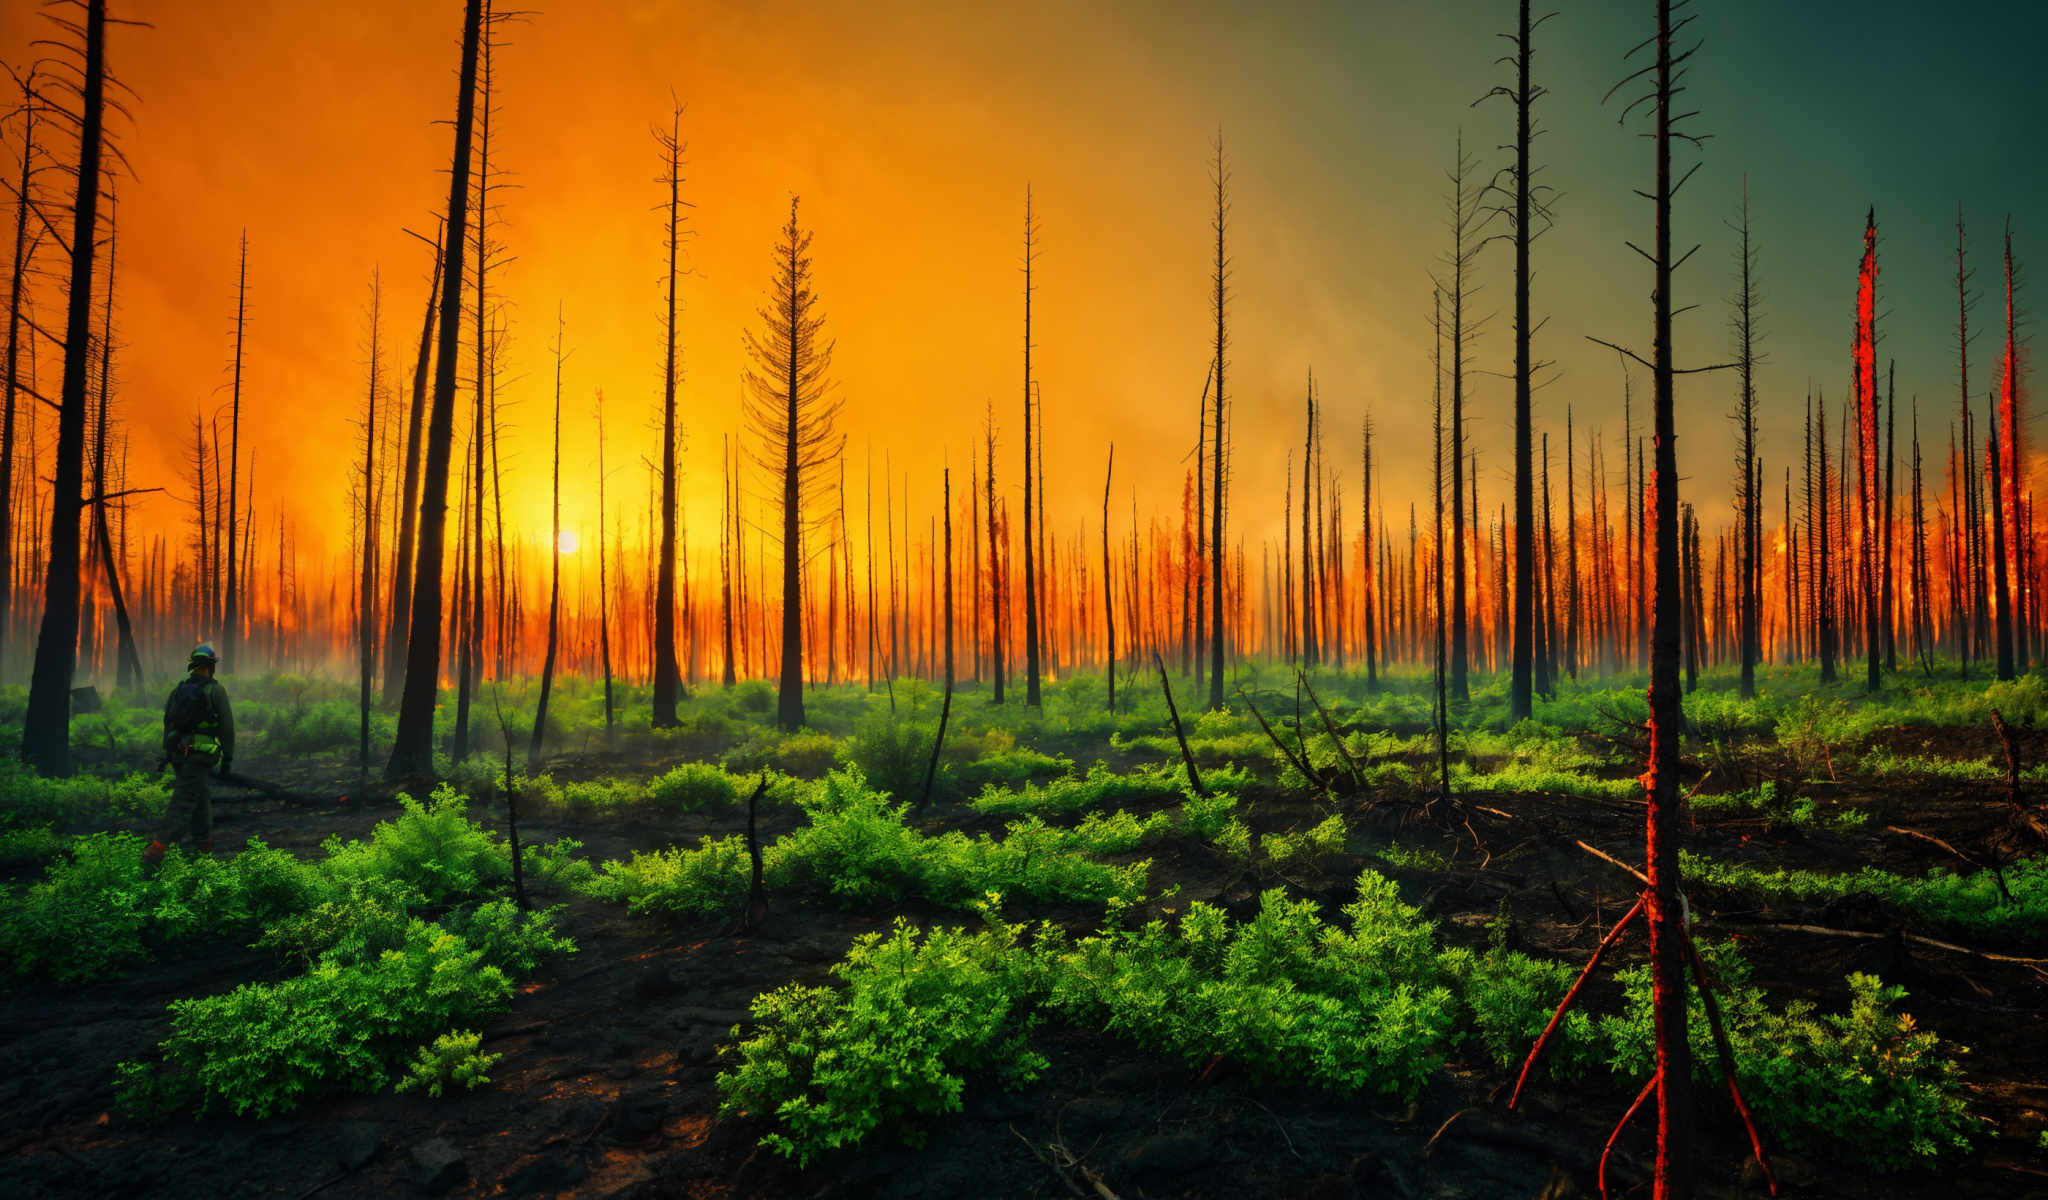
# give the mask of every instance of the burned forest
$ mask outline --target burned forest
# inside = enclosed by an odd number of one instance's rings
[[[671,3],[515,8],[498,0],[252,7],[215,0],[24,0],[0,12],[0,237],[7,241],[0,493],[0,1196],[792,1197],[1998,1198],[2048,1195],[2048,579],[2038,548],[2029,263],[2048,224],[2048,172],[2012,115],[2043,111],[2039,12],[1932,23],[1834,1],[1739,10],[1681,0],[1400,5]]]

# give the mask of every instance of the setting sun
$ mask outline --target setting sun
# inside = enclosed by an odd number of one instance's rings
[[[565,555],[574,554],[578,551],[580,543],[577,533],[572,530],[563,530],[557,536],[556,543],[558,552]]]

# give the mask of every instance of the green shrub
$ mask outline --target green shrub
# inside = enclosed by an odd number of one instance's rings
[[[1219,792],[1209,796],[1189,795],[1181,807],[1182,818],[1189,832],[1198,837],[1206,839],[1215,839],[1233,819],[1238,801],[1235,795]]]
[[[403,944],[356,965],[324,959],[304,975],[272,983],[248,983],[223,994],[172,1001],[172,1034],[162,1043],[163,1069],[127,1063],[120,1070],[117,1098],[131,1110],[152,1115],[189,1107],[201,1116],[222,1112],[265,1117],[295,1110],[305,1099],[330,1092],[374,1092],[389,1084],[393,1069],[416,1049],[450,1028],[473,1024],[505,1007],[513,989],[504,971],[456,935],[439,926],[415,919],[409,924]]]
[[[693,811],[704,807],[732,805],[740,796],[739,786],[732,775],[720,767],[706,763],[681,763],[649,781],[645,790],[648,801],[662,808],[677,811]]]
[[[761,1144],[807,1165],[826,1151],[858,1143],[879,1129],[896,1130],[913,1146],[924,1141],[916,1120],[958,1110],[967,1073],[994,1072],[1013,1086],[1028,1083],[1044,1070],[1046,1061],[1023,1046],[1032,1022],[1026,1008],[1038,986],[1035,962],[1017,947],[1019,927],[992,921],[983,931],[934,930],[922,937],[900,917],[889,935],[869,934],[857,938],[844,961],[832,968],[840,987],[788,986],[757,996],[750,1007],[757,1031],[736,1046],[740,1065],[718,1075],[722,1114],[744,1114],[776,1123]]]
[[[337,835],[322,843],[327,856],[325,867],[338,879],[384,877],[415,886],[425,900],[432,904],[469,896],[510,879],[509,852],[502,841],[467,817],[466,799],[445,783],[436,788],[426,806],[402,792],[397,799],[405,811],[398,819],[378,823],[369,841],[342,842]]]
[[[1050,827],[1035,817],[1011,823],[1002,839],[951,832],[928,838],[903,823],[904,808],[868,785],[856,767],[833,773],[799,800],[811,820],[767,849],[767,868],[776,885],[820,886],[850,904],[892,902],[914,894],[941,904],[967,905],[992,892],[1041,900],[1084,902],[1134,896],[1141,889],[1149,863],[1112,867],[1085,856],[1074,833]],[[1143,824],[1133,828],[1096,825],[1086,835],[1115,845],[1124,835],[1149,836]]]
[[[169,809],[168,777],[132,772],[114,780],[86,774],[57,779],[46,778],[13,757],[0,759],[0,828],[24,828],[55,825],[80,826],[160,822]]]
[[[1811,901],[1830,901],[1857,894],[1880,898],[1923,920],[1976,934],[2034,940],[2048,935],[2048,857],[2035,856],[1999,869],[1960,874],[1937,868],[1924,877],[1906,877],[1873,867],[1837,874],[1791,869],[1766,869],[1725,863],[1686,853],[1681,857],[1684,874],[1712,886]]]
[[[582,889],[601,899],[626,903],[629,913],[696,918],[737,911],[749,890],[750,866],[743,840],[737,834],[716,840],[703,836],[697,849],[677,847],[651,852],[634,852],[628,862],[605,862],[596,878]]]
[[[779,882],[822,886],[841,899],[857,904],[897,900],[915,890],[923,875],[923,837],[903,823],[904,805],[891,803],[888,793],[870,787],[858,767],[834,772],[798,798],[811,823],[779,839],[767,856]]]
[[[1348,832],[1342,817],[1333,814],[1308,830],[1263,834],[1259,843],[1274,866],[1286,866],[1301,857],[1312,863],[1324,856],[1343,853]]]
[[[560,804],[568,809],[571,814],[578,817],[616,813],[631,806],[639,799],[638,789],[628,782],[616,779],[574,780],[560,786],[558,790]]]
[[[29,826],[24,828],[0,829],[0,867],[11,867],[49,862],[63,854],[68,844],[68,839],[48,826]]]
[[[143,936],[150,915],[151,897],[142,875],[142,839],[125,834],[98,834],[75,839],[67,848],[66,856],[49,866],[44,877],[18,898],[10,890],[0,896],[0,957],[13,977],[41,977],[67,983],[112,975],[146,957]]]
[[[1041,783],[1028,782],[1013,790],[990,782],[969,804],[978,811],[995,815],[1058,814],[1104,807],[1173,794],[1181,788],[1184,772],[1159,768],[1144,768],[1128,774],[1119,774],[1098,763],[1083,777],[1066,776]]]
[[[414,911],[421,903],[417,890],[407,884],[378,876],[348,880],[341,892],[302,911],[283,915],[266,928],[255,944],[305,968],[324,958],[351,963],[372,960],[385,951],[402,946]]]
[[[1221,911],[1200,901],[1190,906],[1175,934],[1160,920],[1133,931],[1112,931],[1082,941],[1055,965],[1049,1005],[1068,1019],[1130,1038],[1143,1046],[1202,1063],[1220,1052],[1243,1064],[1257,1077],[1300,1080],[1345,1093],[1368,1087],[1389,1095],[1410,1096],[1442,1059],[1455,1017],[1451,993],[1434,981],[1433,926],[1395,896],[1392,884],[1368,871],[1359,877],[1359,898],[1345,908],[1350,931],[1323,924],[1312,901],[1291,901],[1280,888],[1265,892],[1256,918],[1235,927]]]
[[[968,1073],[1009,1065],[1030,1077],[1043,1067],[1020,1042],[1038,1016],[1051,1015],[1201,1064],[1226,1055],[1260,1078],[1308,1082],[1342,1094],[1365,1089],[1411,1098],[1448,1054],[1465,1042],[1498,1067],[1525,1056],[1575,972],[1495,945],[1484,951],[1438,947],[1434,928],[1383,876],[1362,872],[1342,926],[1322,922],[1313,903],[1268,890],[1255,918],[1239,923],[1215,906],[1196,901],[1173,924],[1162,918],[1130,930],[1117,928],[1118,901],[1103,932],[1074,942],[1048,923],[1024,946],[1020,927],[989,919],[982,932],[933,931],[922,940],[901,920],[888,940],[869,934],[837,969],[841,988],[788,987],[756,998],[754,1034],[738,1047],[743,1065],[718,1077],[725,1109],[773,1122],[763,1144],[807,1163],[826,1150],[856,1143],[877,1130],[956,1109]],[[1926,1161],[1964,1144],[1967,1130],[1956,1069],[1935,1038],[1892,1010],[1902,992],[1856,976],[1849,1012],[1817,1020],[1803,1003],[1772,1010],[1725,947],[1703,948],[1727,987],[1722,1000],[1750,1103],[1772,1134],[1794,1148],[1888,1167]],[[1651,1066],[1647,972],[1639,967],[1619,973],[1626,995],[1621,1014],[1569,1013],[1544,1060],[1553,1078],[1576,1079],[1604,1060],[1624,1079],[1642,1079]],[[1715,1072],[1711,1039],[1694,995],[1693,1055],[1703,1083]]]
[[[1450,870],[1450,860],[1440,852],[1429,848],[1407,846],[1398,842],[1391,842],[1376,852],[1376,857],[1392,866],[1402,869],[1442,873]]]
[[[830,771],[838,760],[839,743],[832,735],[816,730],[806,729],[791,733],[770,735],[761,739],[758,757],[735,753],[728,756],[728,768],[742,774],[750,774],[763,769],[774,769],[790,775],[808,779],[818,778]]]
[[[1935,1033],[1918,1029],[1910,1015],[1893,1011],[1906,992],[1868,975],[1850,974],[1851,1002],[1846,1012],[1818,1016],[1812,1004],[1799,1000],[1774,1010],[1749,978],[1746,963],[1726,944],[1702,943],[1702,954],[1720,983],[1718,999],[1746,1100],[1759,1121],[1790,1150],[1886,1170],[1933,1165],[1948,1154],[1968,1148],[1970,1123],[1961,1093],[1960,1069]],[[1623,1078],[1641,1080],[1654,1069],[1655,1047],[1648,968],[1639,966],[1619,972],[1626,994],[1622,1014],[1597,1020],[1611,1047],[1610,1064]],[[1688,1033],[1696,1080],[1704,1086],[1719,1083],[1719,1064],[1704,1009],[1694,989],[1689,996]]]
[[[837,748],[839,762],[855,769],[879,791],[911,800],[921,797],[934,729],[925,723],[887,713],[877,713],[859,720],[852,734]]]
[[[1498,1067],[1511,1067],[1527,1056],[1577,972],[1566,964],[1536,959],[1496,946],[1482,954],[1458,947],[1441,953],[1438,966],[1454,981],[1466,1018],[1485,1058]],[[1576,1004],[1545,1051],[1543,1064],[1553,1079],[1577,1080],[1600,1061],[1603,1048],[1592,1017]]]
[[[481,1035],[475,1031],[461,1030],[441,1035],[429,1046],[423,1047],[396,1086],[398,1092],[423,1091],[431,1098],[439,1098],[445,1090],[471,1090],[490,1081],[486,1072],[503,1057],[499,1053],[485,1054],[480,1051]]]

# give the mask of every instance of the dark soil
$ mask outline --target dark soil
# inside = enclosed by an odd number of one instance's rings
[[[502,1056],[488,1087],[438,1100],[391,1093],[333,1098],[273,1120],[216,1119],[147,1126],[110,1113],[112,1064],[144,1053],[168,1032],[167,1001],[277,974],[272,959],[233,945],[174,946],[128,976],[84,988],[22,988],[0,1000],[0,1196],[355,1197],[414,1195],[1045,1197],[1567,1197],[1592,1195],[1599,1151],[1629,1098],[1605,1082],[1568,1090],[1534,1084],[1515,1112],[1504,1107],[1508,1071],[1456,1061],[1410,1106],[1253,1083],[1223,1064],[1204,1071],[1056,1024],[1034,1038],[1052,1068],[1021,1094],[972,1085],[964,1114],[936,1123],[921,1150],[888,1138],[801,1170],[755,1145],[760,1126],[716,1119],[718,1051],[756,993],[793,981],[819,982],[857,934],[886,927],[894,912],[846,912],[812,897],[778,896],[756,934],[660,925],[586,899],[570,899],[562,925],[581,950],[543,966],[484,1038]],[[1843,1005],[1848,971],[1874,971],[1911,989],[1908,1007],[1921,1024],[1964,1046],[1971,1110],[1985,1121],[1977,1154],[1936,1174],[1875,1176],[1819,1161],[1774,1157],[1782,1194],[1795,1196],[1989,1198],[2048,1196],[2048,1157],[2035,1146],[2048,1114],[2048,975],[2038,966],[1940,950],[1902,939],[1898,917],[1867,905],[1772,909],[1740,897],[1692,896],[1708,936],[1740,936],[1758,981],[1775,996]],[[1480,945],[1503,910],[1518,948],[1580,963],[1633,896],[1634,882],[1573,844],[1580,838],[1624,860],[1640,859],[1641,810],[1625,803],[1515,794],[1465,797],[1462,812],[1425,817],[1411,800],[1351,803],[1351,854],[1284,878],[1233,871],[1208,847],[1175,841],[1153,849],[1153,884],[1249,913],[1261,888],[1285,883],[1336,911],[1361,865],[1388,871],[1451,939]],[[1854,833],[1769,828],[1753,817],[1697,821],[1690,848],[1727,859],[1840,871],[1870,862],[1905,873],[1965,865],[1946,849],[1884,827],[1912,828],[1973,857],[1995,855],[2012,836],[2002,789],[1842,786],[1805,790],[1878,810]],[[307,854],[327,835],[362,836],[393,807],[322,802],[348,783],[303,767],[282,801],[223,789],[216,837],[232,846],[251,836]],[[584,822],[521,817],[525,841],[573,833],[596,858],[738,829],[736,812]],[[1701,1097],[1703,1195],[1763,1195],[1738,1125],[1719,1092]],[[1651,1133],[1641,1120],[1617,1145],[1609,1171],[1615,1195],[1645,1195]],[[1260,793],[1248,799],[1255,830],[1289,829],[1319,819],[1313,798]],[[1449,873],[1389,869],[1367,855],[1393,838],[1452,857]],[[764,841],[794,826],[795,813],[763,809]],[[1909,930],[1980,949],[2028,956],[1937,929]],[[933,826],[975,824],[965,809],[931,813]],[[1065,920],[1085,932],[1086,912],[1016,913]],[[1618,966],[1642,960],[1636,938],[1619,947]]]

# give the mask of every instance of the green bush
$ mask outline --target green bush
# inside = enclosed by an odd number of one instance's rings
[[[58,779],[44,778],[16,758],[0,758],[0,829],[58,825],[72,826],[153,823],[162,820],[169,807],[168,777],[132,772],[115,779],[84,774]]]
[[[1456,1012],[1449,989],[1435,982],[1433,926],[1396,897],[1391,883],[1368,871],[1359,877],[1359,897],[1345,908],[1349,931],[1323,924],[1312,901],[1290,901],[1280,888],[1264,893],[1257,917],[1236,927],[1220,910],[1199,901],[1190,906],[1175,934],[1160,920],[1133,931],[1111,931],[1082,941],[1055,965],[1049,1005],[1068,1019],[1130,1038],[1140,1045],[1204,1063],[1219,1052],[1243,1064],[1258,1078],[1301,1080],[1344,1093],[1365,1088],[1396,1096],[1411,1096],[1444,1057]]]
[[[333,890],[323,874],[286,852],[267,848],[256,838],[234,857],[191,856],[171,848],[157,871],[146,874],[141,861],[142,839],[123,834],[97,834],[72,839],[40,880],[17,897],[8,892],[0,909],[0,959],[9,975],[78,983],[115,974],[147,958],[151,941],[178,941],[203,936],[251,937],[268,922],[321,901]]]
[[[1028,782],[1013,790],[991,782],[969,804],[977,811],[995,815],[1058,814],[1099,808],[1174,794],[1181,789],[1184,771],[1159,768],[1144,768],[1128,774],[1117,774],[1098,762],[1084,777],[1065,776],[1042,783]]]
[[[625,903],[630,913],[696,918],[737,911],[749,889],[750,865],[742,838],[735,835],[715,840],[704,836],[695,850],[677,847],[651,852],[634,852],[628,862],[608,861],[584,890],[601,899]]]
[[[649,781],[645,790],[648,801],[662,808],[677,811],[693,811],[705,807],[731,805],[738,800],[740,793],[738,782],[726,770],[711,764],[698,762],[680,764]]]
[[[1137,895],[1148,868],[1146,862],[1116,867],[1097,862],[1078,849],[1074,833],[1049,827],[1035,817],[1010,824],[1002,840],[984,834],[971,839],[957,830],[929,838],[903,824],[904,805],[892,804],[886,794],[869,787],[856,767],[833,773],[799,800],[811,822],[780,839],[766,854],[769,874],[779,887],[791,884],[821,887],[850,904],[892,902],[914,894],[941,904],[971,905],[990,892],[1041,900],[1088,902]],[[1141,841],[1147,831],[1097,827],[1090,834],[1114,843],[1122,833],[1135,833]]]
[[[1236,796],[1225,793],[1216,793],[1206,797],[1190,794],[1181,807],[1182,818],[1189,832],[1200,838],[1215,839],[1234,818],[1238,801]]]
[[[856,770],[879,791],[912,800],[920,798],[931,751],[933,728],[928,724],[886,713],[877,713],[859,720],[852,734],[838,747],[839,762]]]
[[[499,1054],[485,1054],[480,1051],[481,1035],[474,1031],[463,1030],[441,1035],[429,1046],[422,1048],[394,1090],[400,1092],[423,1091],[431,1098],[439,1098],[444,1092],[456,1089],[471,1090],[490,1081],[486,1072],[503,1057]]]
[[[1797,1001],[1775,1010],[1749,978],[1747,966],[1727,944],[1702,943],[1702,955],[1721,984],[1718,999],[1744,1095],[1757,1119],[1790,1150],[1885,1170],[1929,1166],[1969,1145],[1970,1122],[1961,1092],[1960,1067],[1946,1055],[1939,1035],[1918,1028],[1910,1015],[1893,1011],[1906,992],[1866,974],[1850,974],[1851,1002],[1846,1012],[1818,1016],[1812,1003]],[[1597,1020],[1611,1046],[1610,1065],[1625,1079],[1644,1080],[1654,1068],[1655,1046],[1648,967],[1633,967],[1619,973],[1626,992],[1622,1014]],[[1688,1000],[1688,1033],[1695,1078],[1702,1085],[1719,1082],[1720,1068],[1704,1009],[1695,989]]]
[[[118,1068],[117,1099],[128,1109],[148,1116],[188,1108],[203,1116],[222,1112],[263,1117],[293,1111],[307,1098],[333,1092],[372,1092],[387,1086],[396,1065],[446,1030],[478,1022],[506,1006],[513,988],[502,967],[486,961],[485,952],[438,925],[414,919],[408,926],[403,944],[356,965],[323,959],[306,974],[273,983],[246,983],[225,994],[172,1001],[172,1033],[162,1044],[163,1068],[129,1062]]]
[[[325,868],[339,880],[375,877],[397,880],[415,887],[428,903],[440,903],[474,894],[510,879],[510,854],[502,841],[467,817],[466,799],[445,783],[436,788],[426,806],[402,792],[398,799],[405,812],[397,819],[378,823],[369,841],[342,842],[338,835],[322,843],[327,855]]]
[[[1906,877],[1871,866],[1840,874],[1777,868],[1766,869],[1725,863],[1686,853],[1681,857],[1684,874],[1711,886],[1811,901],[1830,901],[1853,895],[1869,895],[1888,902],[1922,920],[1976,934],[2031,940],[2048,936],[2048,857],[2036,856],[1999,869],[1960,874],[1937,868],[1924,877]]]
[[[0,953],[11,976],[48,978],[65,983],[112,975],[147,957],[143,937],[150,913],[150,894],[142,875],[142,839],[125,834],[100,834],[74,839],[63,858],[49,866],[43,879],[17,898],[11,888],[0,894]]]
[[[1260,844],[1273,866],[1285,866],[1304,857],[1312,864],[1323,856],[1341,854],[1345,847],[1347,830],[1342,817],[1333,814],[1310,829],[1261,835]]]
[[[1116,900],[1104,932],[1074,942],[1048,923],[1026,944],[986,906],[982,932],[932,931],[922,940],[901,920],[888,940],[869,934],[837,969],[842,988],[785,988],[756,998],[754,1034],[738,1046],[743,1066],[718,1077],[728,1111],[773,1122],[763,1144],[804,1161],[888,1127],[956,1109],[967,1073],[1009,1063],[1029,1076],[1043,1067],[1018,1041],[1039,1016],[1052,1015],[1201,1065],[1223,1054],[1259,1078],[1307,1082],[1342,1094],[1365,1089],[1411,1098],[1447,1055],[1466,1043],[1495,1066],[1508,1067],[1529,1051],[1575,971],[1504,949],[1438,948],[1434,927],[1383,876],[1362,872],[1342,926],[1322,922],[1313,903],[1268,890],[1255,917],[1240,924],[1212,905],[1196,901],[1178,918],[1120,930]],[[1729,950],[1707,945],[1705,953],[1726,986],[1721,999],[1750,1103],[1771,1133],[1796,1149],[1890,1167],[1928,1161],[1967,1142],[1958,1072],[1937,1039],[1892,1010],[1902,992],[1856,976],[1849,1012],[1817,1019],[1808,1004],[1771,1009]],[[1647,972],[1639,967],[1619,973],[1626,995],[1620,1014],[1569,1013],[1544,1060],[1553,1078],[1575,1079],[1604,1061],[1623,1079],[1641,1080],[1652,1066]],[[1715,1073],[1712,1043],[1694,995],[1693,1052],[1703,1083]]]
[[[959,1110],[967,1073],[994,1072],[1011,1085],[1027,1084],[1043,1071],[1047,1062],[1023,1045],[1032,1023],[1027,1005],[1038,988],[1036,963],[1016,946],[1020,928],[993,920],[983,931],[934,930],[922,937],[900,917],[889,935],[863,934],[833,971],[842,984],[838,988],[791,985],[757,996],[750,1006],[757,1032],[737,1045],[738,1067],[718,1074],[722,1112],[773,1120],[776,1126],[761,1143],[806,1165],[828,1150],[859,1143],[878,1129],[895,1129],[912,1145],[922,1145],[923,1133],[914,1121]]]
[[[301,911],[283,915],[268,926],[254,944],[307,968],[325,957],[340,962],[363,962],[402,945],[414,911],[422,904],[416,888],[395,880],[373,877],[348,880],[340,892]]]

